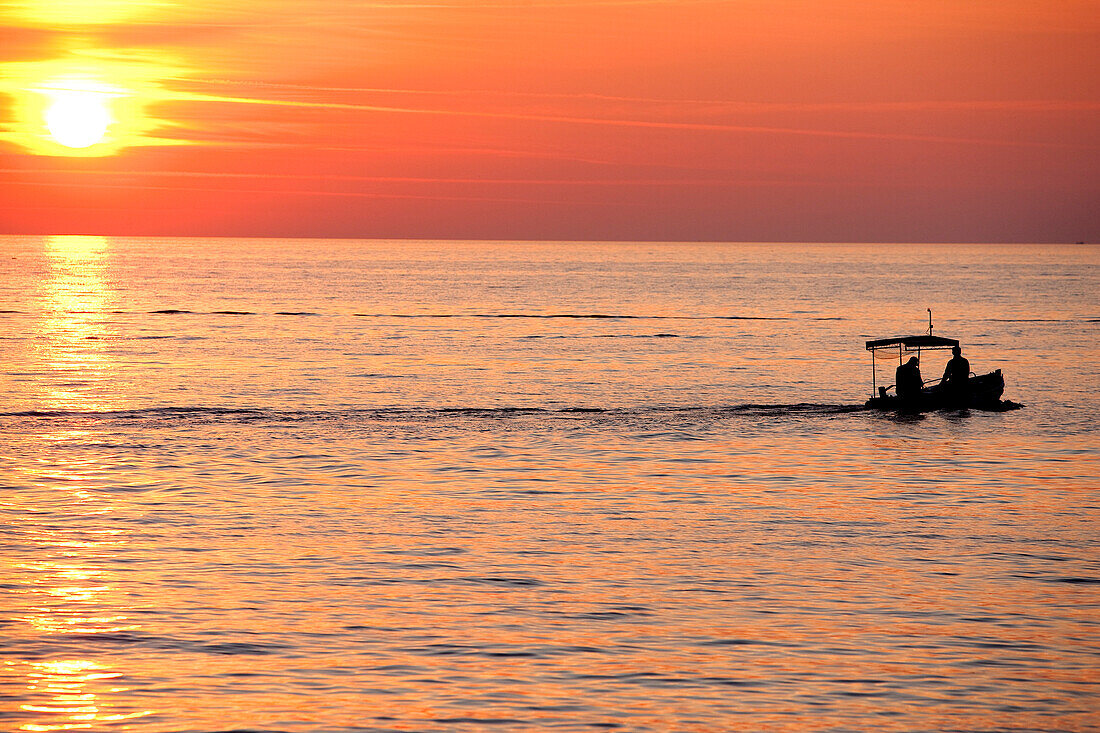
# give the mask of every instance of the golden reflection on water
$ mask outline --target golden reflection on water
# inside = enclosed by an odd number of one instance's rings
[[[114,377],[111,361],[105,346],[106,314],[114,295],[106,271],[109,243],[105,236],[54,236],[46,239],[45,252],[50,272],[43,285],[43,320],[40,330],[42,341],[40,359],[49,378],[42,380],[44,409],[65,410],[104,409],[109,383]]]
[[[52,525],[29,533],[28,540],[39,546],[40,554],[51,555],[50,559],[23,563],[13,568],[17,584],[28,588],[26,614],[16,619],[26,625],[14,635],[25,633],[35,640],[53,639],[68,651],[73,647],[65,639],[74,635],[107,635],[136,631],[141,627],[130,620],[122,592],[111,580],[110,573],[97,565],[127,542],[120,530],[90,530],[77,535],[59,534]],[[150,711],[123,707],[118,698],[129,688],[118,686],[116,680],[124,675],[86,657],[27,661],[21,663],[26,690],[21,710],[27,720],[18,730],[35,731],[90,729],[108,723],[149,715]],[[100,515],[109,508],[106,500],[89,500],[71,503],[73,518]]]
[[[32,731],[54,731],[92,729],[100,725],[147,716],[151,711],[114,711],[103,700],[104,693],[124,693],[128,688],[115,686],[112,682],[122,676],[93,661],[80,659],[31,662],[27,686],[29,697],[43,701],[20,706],[24,712],[51,715],[52,722],[24,723],[19,730]]]
[[[97,609],[116,608],[117,604],[108,602],[112,589],[102,570],[81,565],[73,557],[63,561],[24,565],[19,569],[30,576],[38,601],[24,621],[39,632],[49,634],[113,633],[138,629],[127,616],[116,612],[104,613]]]
[[[117,686],[124,673],[88,657],[84,647],[98,637],[137,632],[125,591],[114,581],[109,561],[128,544],[123,530],[102,524],[106,517],[118,515],[120,504],[103,489],[103,475],[110,463],[68,449],[86,439],[89,430],[61,427],[38,436],[40,444],[53,446],[49,460],[28,468],[27,495],[13,494],[5,508],[20,514],[23,541],[34,548],[25,562],[11,564],[3,580],[22,590],[21,610],[13,614],[13,636],[42,640],[55,649],[56,658],[34,658],[6,664],[25,687],[17,730],[38,731],[102,729],[105,725],[150,714],[120,702],[126,688]],[[96,236],[56,236],[43,239],[44,276],[41,283],[41,319],[37,328],[38,390],[42,410],[100,410],[111,399],[117,379],[108,344],[108,315],[115,297],[108,270],[110,239]]]
[[[100,565],[127,543],[121,529],[85,529],[78,533],[59,532],[52,522],[28,533],[28,541],[38,546],[38,553],[50,558],[23,563],[14,568],[15,578],[26,590],[26,613],[17,619],[26,625],[15,634],[24,633],[35,640],[51,640],[67,653],[83,642],[77,640],[137,631],[141,627],[130,619],[125,594],[112,580],[111,573]],[[39,731],[92,729],[110,723],[149,715],[151,711],[134,709],[120,701],[127,688],[117,684],[123,674],[96,661],[82,657],[23,661],[26,692],[20,709],[27,720],[18,730]],[[62,502],[74,520],[93,518],[111,511],[111,500],[86,492],[85,498]],[[57,469],[51,478],[65,479],[64,469]],[[78,468],[73,478],[83,477]]]
[[[137,630],[139,626],[129,621],[119,589],[111,584],[107,572],[94,566],[96,559],[124,544],[120,530],[109,530],[91,533],[104,538],[76,542],[58,538],[52,533],[40,532],[36,540],[44,552],[62,550],[56,559],[19,565],[17,572],[31,588],[29,614],[20,620],[27,624],[33,638],[62,639],[69,635],[114,634]],[[106,723],[141,717],[151,713],[146,710],[121,709],[117,697],[128,689],[113,682],[124,675],[92,660],[76,658],[26,662],[26,702],[19,708],[32,717],[18,729],[32,731],[91,729]]]

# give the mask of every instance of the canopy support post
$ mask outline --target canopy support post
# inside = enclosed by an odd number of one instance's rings
[[[871,348],[872,358],[872,398],[874,398],[877,387],[877,382],[875,360],[875,350]]]

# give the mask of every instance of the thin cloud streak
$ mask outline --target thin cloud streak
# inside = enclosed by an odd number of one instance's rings
[[[399,199],[441,201],[514,203],[573,206],[577,205],[599,207],[609,206],[626,207],[647,207],[653,204],[640,202],[607,201],[546,199],[515,197],[484,197],[385,193],[350,191],[346,192],[324,191],[305,189],[298,190],[278,189],[245,189],[237,188],[229,189],[209,187],[141,185],[135,184],[98,184],[97,188],[120,190],[223,193],[269,195],[334,197],[375,199]],[[74,182],[32,182],[0,181],[0,185],[45,187],[86,188],[85,184]]]
[[[686,105],[724,108],[734,112],[752,113],[805,112],[849,112],[854,111],[875,112],[944,111],[1086,112],[1100,110],[1100,101],[1031,99],[1021,100],[924,100],[863,102],[847,101],[805,103],[801,102],[762,102],[713,99],[665,98],[611,95],[587,92],[565,93],[480,89],[447,90],[325,86],[244,80],[180,78],[171,81],[208,85],[240,86],[259,89],[276,89],[357,94],[383,94],[419,96],[466,97],[473,95],[493,97],[514,98],[603,101],[661,105]]]
[[[824,185],[826,181],[771,179],[628,179],[554,179],[433,177],[324,175],[202,171],[84,170],[80,171],[65,171],[63,175],[72,175],[156,177],[182,177],[228,179],[256,179],[330,181],[384,183],[491,185],[610,186],[754,186],[758,185],[775,186],[781,185],[802,186]],[[58,174],[58,170],[42,169],[0,169],[0,173],[48,175]],[[37,185],[54,185],[48,182],[33,182]]]
[[[312,102],[191,94],[183,94],[173,97],[178,100],[337,110],[507,120],[637,128],[713,132],[788,135],[866,140],[917,142],[1008,147],[1079,148],[1092,149],[1097,146],[1035,141],[1019,141],[894,133],[881,133],[767,126],[621,119],[483,111],[431,109],[329,102]]]

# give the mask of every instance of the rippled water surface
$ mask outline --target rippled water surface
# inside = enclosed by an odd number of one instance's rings
[[[1100,730],[1100,555],[1097,523],[1100,251],[1097,247],[486,243],[71,238],[0,238],[0,730],[339,731],[625,730],[630,731]],[[873,386],[866,339],[924,332],[931,307],[937,334],[961,339],[975,372],[1002,368],[1016,410],[896,416],[861,409]],[[924,354],[924,377],[939,377],[946,355]],[[878,364],[879,383],[890,383],[894,364]]]

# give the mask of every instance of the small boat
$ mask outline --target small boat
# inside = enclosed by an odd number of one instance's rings
[[[1004,409],[1006,404],[1001,402],[1005,384],[1001,369],[982,375],[969,374],[966,391],[949,390],[936,379],[923,382],[923,387],[918,398],[914,400],[903,400],[896,395],[895,385],[879,386],[877,382],[877,361],[887,357],[892,366],[895,354],[899,367],[907,356],[917,355],[918,361],[922,351],[945,350],[960,346],[959,340],[932,335],[931,312],[928,335],[906,336],[866,341],[866,348],[872,354],[872,396],[865,404],[869,409],[896,410],[921,412],[942,409],[965,409],[969,408],[993,410]]]

